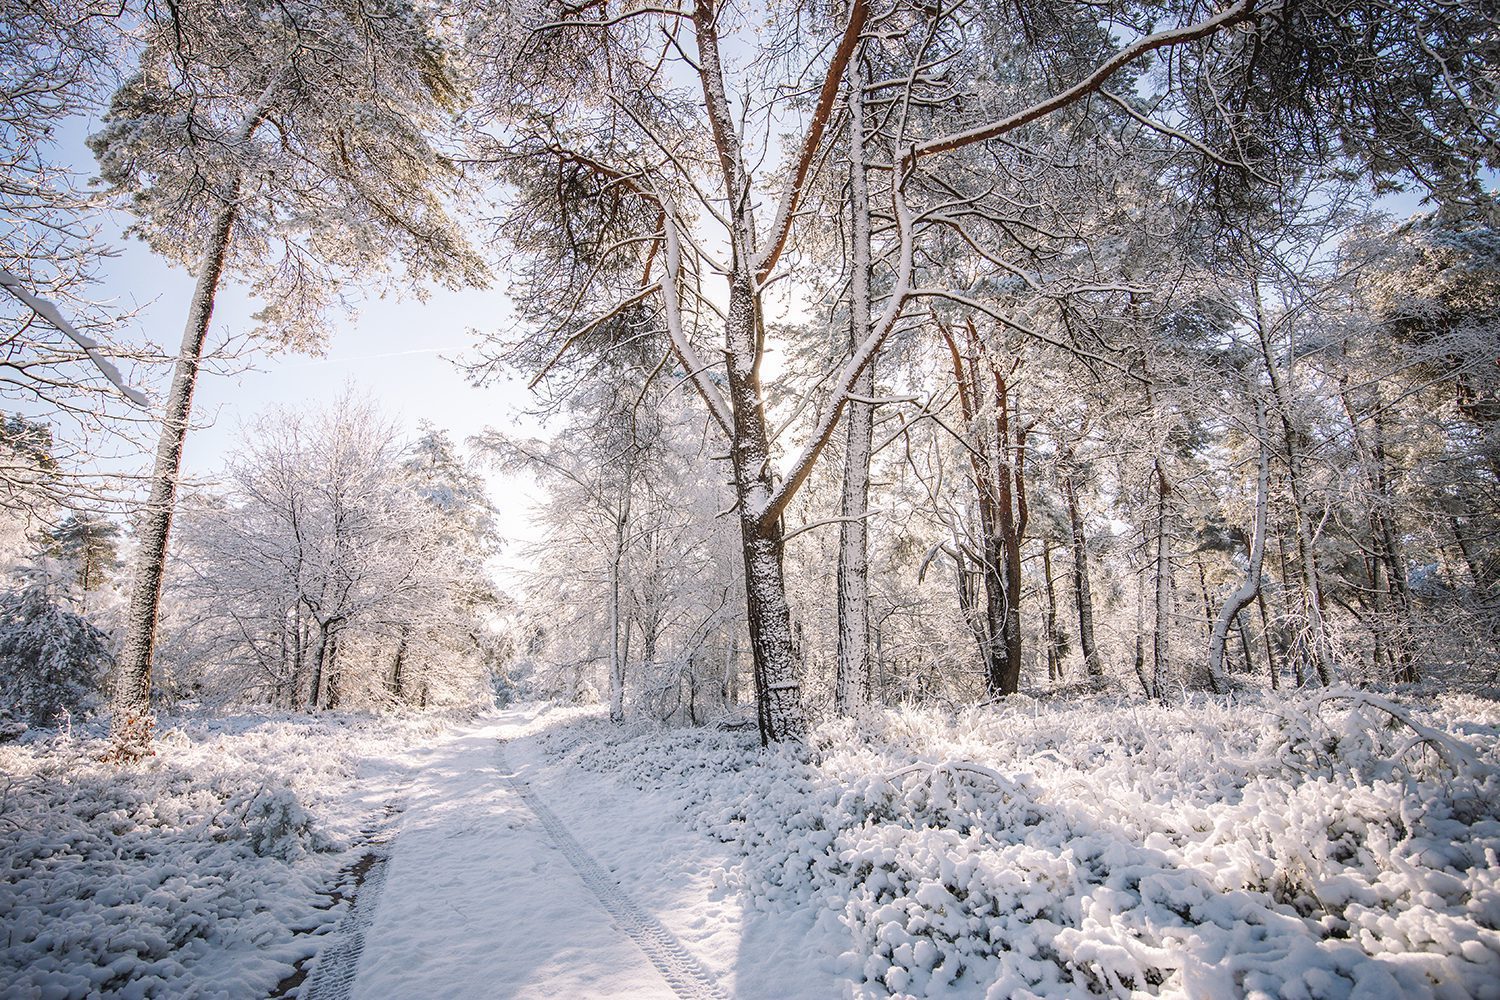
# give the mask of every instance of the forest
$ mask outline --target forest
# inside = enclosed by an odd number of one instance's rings
[[[0,0],[0,819],[0,972],[25,996],[1500,996],[1500,67],[1500,9],[1458,0]],[[194,394],[268,358],[322,354],[401,298],[424,308],[400,343],[418,354],[459,333],[469,348],[446,362],[488,393],[518,380],[526,400],[464,435],[424,418],[421,391],[380,399],[351,382],[291,407],[240,401],[240,431],[208,476],[188,474],[183,455],[211,421]],[[541,856],[579,898],[539,912],[547,948],[523,960],[498,943],[537,894]],[[425,914],[451,905],[441,871],[495,926],[439,936]],[[499,320],[470,329],[440,305],[459,292],[485,295]],[[176,270],[184,295],[132,285],[134,254]],[[149,327],[169,300],[183,336]],[[613,943],[587,962],[566,957],[603,935]],[[397,960],[419,947],[445,971]]]

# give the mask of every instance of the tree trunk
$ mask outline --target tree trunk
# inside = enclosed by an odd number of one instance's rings
[[[995,436],[999,478],[998,505],[1004,570],[1005,616],[1004,620],[1005,662],[1001,678],[1001,694],[1018,693],[1022,658],[1022,635],[1020,609],[1022,588],[1021,551],[1029,517],[1026,500],[1025,479],[1026,431],[1018,424],[1012,427],[1010,387],[998,368],[994,371],[996,420]]]
[[[1153,697],[1163,698],[1169,669],[1169,635],[1172,586],[1169,534],[1167,524],[1167,505],[1168,483],[1162,463],[1159,457],[1154,464],[1157,487],[1156,543],[1152,676]]]
[[[739,513],[747,608],[747,621],[756,685],[758,723],[763,743],[800,739],[806,728],[801,700],[801,666],[794,647],[782,562],[782,519],[765,516],[774,486],[758,366],[759,315],[748,275],[738,275],[732,285],[726,324],[729,390],[732,403],[732,465]]]
[[[1155,696],[1152,681],[1147,675],[1145,668],[1144,637],[1144,620],[1145,590],[1143,578],[1146,568],[1142,566],[1136,573],[1135,634],[1133,666],[1144,693],[1149,698]]]
[[[1200,585],[1200,597],[1206,637],[1211,644],[1215,623],[1215,617],[1212,607],[1206,575],[1206,565],[1200,552],[1194,556]],[[1223,682],[1222,676],[1217,677],[1205,670],[1205,679],[1210,690],[1216,693],[1222,693],[1220,687]]]
[[[727,709],[739,703],[738,652],[736,641],[731,636],[726,639],[723,674],[721,691],[724,704]]]
[[[149,753],[154,722],[150,712],[151,670],[168,546],[184,444],[190,420],[192,397],[236,214],[239,183],[236,179],[210,226],[205,253],[200,265],[165,410],[148,499],[142,513],[131,596],[127,612],[126,632],[118,663],[111,726],[112,753],[122,759],[136,759]]]
[[[1250,642],[1248,637],[1243,614],[1235,618],[1235,627],[1238,637],[1242,655],[1243,671],[1247,676],[1252,675],[1254,671]]]
[[[1494,574],[1490,571],[1489,564],[1482,554],[1474,552],[1474,538],[1467,535],[1464,527],[1457,516],[1449,516],[1449,526],[1470,575],[1472,585],[1477,595],[1482,598],[1488,595],[1494,584]]]
[[[1063,679],[1063,667],[1057,619],[1057,605],[1051,557],[1051,538],[1042,538],[1042,549],[1046,602],[1046,613],[1044,626],[1047,654],[1049,681],[1056,683]]]
[[[902,236],[902,265],[878,328],[845,367],[834,402],[779,492],[774,481],[760,375],[765,333],[759,293],[775,268],[834,101],[869,11],[863,0],[856,0],[843,39],[835,53],[804,142],[801,156],[767,245],[758,248],[754,215],[755,197],[745,171],[746,155],[727,91],[719,49],[718,4],[710,0],[697,0],[691,12],[698,57],[696,64],[710,134],[722,177],[721,195],[729,245],[728,294],[724,315],[725,401],[719,391],[705,383],[700,366],[688,365],[695,383],[729,440],[744,559],[748,625],[757,686],[758,718],[763,742],[801,739],[806,727],[801,696],[801,666],[793,644],[782,564],[783,510],[807,478],[836,428],[853,382],[893,326],[905,299],[911,267],[910,218],[893,183],[893,207]],[[675,221],[666,200],[656,195],[663,208],[664,270],[671,284],[679,280],[680,258]],[[667,328],[680,357],[692,352],[682,331],[675,287],[663,289]]]
[[[950,329],[940,324],[939,329],[948,348],[962,413],[973,441],[968,449],[971,480],[978,503],[982,577],[985,586],[984,629],[980,638],[990,696],[1002,696],[1018,692],[1022,649],[1020,621],[1020,548],[1028,518],[1025,489],[1025,431],[1011,426],[1009,387],[1005,375],[987,356],[973,321],[966,319],[967,353],[961,351]],[[989,368],[993,390],[981,380],[980,371]],[[987,397],[991,401],[993,411],[979,402]]]
[[[404,701],[403,683],[404,685],[403,668],[408,645],[409,627],[401,626],[397,647],[394,655],[391,673],[388,683],[388,691],[396,702]]]
[[[299,697],[300,690],[309,669],[308,656],[310,645],[310,628],[302,605],[299,601],[295,607],[294,660],[294,678],[288,698],[288,709],[295,710]]]
[[[623,703],[625,680],[625,655],[622,649],[621,577],[626,534],[630,515],[630,470],[627,466],[622,494],[616,508],[614,549],[612,553],[610,579],[611,586],[610,599],[611,652],[610,659],[610,720],[618,724],[624,721]]]
[[[1256,597],[1262,629],[1261,635],[1267,658],[1270,687],[1273,691],[1279,689],[1280,668],[1273,645],[1263,587]]]
[[[322,708],[326,711],[330,711],[338,707],[341,702],[342,688],[342,679],[338,655],[339,647],[338,633],[331,631],[328,637],[328,647],[324,663],[324,696]]]
[[[1278,549],[1281,578],[1282,608],[1284,620],[1292,620],[1292,615],[1289,595],[1291,590],[1286,542],[1283,533],[1278,528]],[[1305,642],[1295,638],[1288,651],[1288,657],[1291,662],[1295,686],[1302,687],[1306,684],[1305,669],[1306,657],[1302,651],[1305,647]]]
[[[1411,639],[1413,607],[1405,564],[1394,516],[1394,497],[1390,482],[1385,443],[1384,405],[1378,385],[1373,389],[1374,397],[1370,417],[1374,434],[1368,438],[1362,428],[1362,419],[1350,396],[1345,378],[1340,384],[1340,396],[1349,419],[1357,455],[1366,471],[1373,498],[1369,518],[1371,534],[1375,549],[1374,562],[1381,568],[1371,574],[1384,576],[1384,588],[1395,607],[1395,626],[1389,635],[1394,654],[1394,679],[1399,683],[1412,683],[1418,679]],[[1384,621],[1378,612],[1375,621]],[[1377,644],[1385,636],[1376,635]],[[1379,631],[1386,631],[1383,622]]]
[[[1063,484],[1069,517],[1070,543],[1073,559],[1072,574],[1079,627],[1079,640],[1087,676],[1094,681],[1102,680],[1104,674],[1102,661],[1095,641],[1093,604],[1087,561],[1087,541],[1076,492],[1074,467],[1070,453],[1066,458]]]
[[[286,707],[286,691],[288,684],[295,675],[291,669],[289,653],[290,649],[288,641],[289,630],[285,615],[283,615],[277,630],[278,661],[271,699],[272,706],[278,710]]]
[[[955,568],[955,593],[961,616],[975,642],[981,664],[988,677],[992,654],[985,610],[981,608],[978,596],[979,585],[975,582],[980,572],[970,570],[964,555],[964,547],[956,537],[952,554]]]
[[[649,678],[655,673],[657,651],[661,629],[661,617],[657,608],[648,608],[646,613],[637,620],[642,639],[641,664],[641,675]],[[630,637],[628,623],[625,639],[625,659],[628,663],[629,653]]]
[[[1323,612],[1315,545],[1307,515],[1303,492],[1303,470],[1298,435],[1291,416],[1292,410],[1289,393],[1276,363],[1270,340],[1270,332],[1264,314],[1257,280],[1252,286],[1257,331],[1263,359],[1282,427],[1284,453],[1286,458],[1288,491],[1293,507],[1296,539],[1302,574],[1303,601],[1311,658],[1320,681],[1325,686],[1332,682],[1331,657]],[[1288,369],[1294,360],[1295,354],[1289,351]]]
[[[1214,691],[1219,692],[1222,686],[1224,652],[1229,626],[1244,609],[1261,594],[1263,565],[1269,500],[1270,456],[1265,402],[1257,398],[1256,405],[1256,430],[1259,454],[1256,497],[1248,573],[1244,582],[1223,604],[1212,633],[1209,651],[1209,680]],[[1272,675],[1274,688],[1275,669],[1273,660]]]
[[[987,687],[990,696],[1001,696],[1015,692],[1011,681],[1012,667],[1009,652],[1008,620],[1010,616],[1009,596],[1007,590],[1003,551],[997,551],[999,545],[989,545],[985,554],[986,562],[983,577],[985,584],[985,618],[987,625],[988,660]]]
[[[862,704],[870,666],[869,632],[868,509],[874,412],[875,366],[873,361],[862,370],[852,388],[853,398],[846,405],[846,450],[840,508],[841,525],[837,585],[838,593],[837,616],[838,642],[835,707],[840,714],[850,715]],[[863,79],[859,52],[849,61],[849,151],[851,238],[850,324],[848,347],[851,356],[870,333],[870,213],[864,142]]]
[[[710,130],[722,177],[729,233],[728,299],[724,322],[724,350],[728,413],[714,410],[728,435],[741,532],[749,634],[756,687],[758,724],[763,743],[800,739],[806,728],[801,696],[801,666],[794,650],[782,563],[783,526],[780,512],[770,509],[775,487],[760,375],[764,333],[758,287],[763,276],[756,273],[758,264],[752,194],[720,58],[716,4],[701,0],[691,10],[698,53],[697,67]],[[668,238],[666,272],[676,272],[675,223],[663,216]],[[675,290],[668,298],[669,324],[676,309]]]
[[[327,627],[322,621],[316,621],[316,640],[313,647],[313,658],[311,670],[310,689],[306,710],[310,713],[316,712],[321,704],[321,691],[324,681],[324,668],[329,639]]]
[[[747,617],[757,693],[757,717],[763,744],[799,739],[806,728],[800,698],[800,665],[795,654],[782,565],[780,535],[778,530],[768,537],[749,531],[742,532],[746,575]]]

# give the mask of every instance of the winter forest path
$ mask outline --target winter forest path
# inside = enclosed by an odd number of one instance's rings
[[[545,725],[544,712],[512,709],[451,734],[414,754],[415,779],[403,795],[406,807],[363,938],[363,949],[348,997],[358,1000],[429,997],[708,1000],[724,997],[829,997],[842,993],[842,982],[813,957],[826,950],[810,939],[807,915],[746,913],[738,896],[720,887],[719,875],[731,862],[730,848],[685,829],[667,796],[624,787],[602,775],[548,764],[528,734]]]

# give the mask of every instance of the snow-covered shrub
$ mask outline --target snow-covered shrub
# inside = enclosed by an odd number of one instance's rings
[[[100,727],[89,726],[70,739],[59,736],[0,747],[0,832],[0,995],[23,997],[265,997],[321,940],[313,933],[342,915],[320,892],[332,880],[363,817],[340,798],[351,789],[359,756],[389,750],[395,732],[386,726],[370,730],[331,715],[317,719],[164,720],[157,755],[128,768],[99,762],[107,743]]]
[[[1352,688],[1329,688],[1293,701],[1273,714],[1277,723],[1272,741],[1280,743],[1278,755],[1290,770],[1306,775],[1348,773],[1364,780],[1401,774],[1465,773],[1481,766],[1465,746],[1447,734],[1417,721],[1410,713],[1388,699]]]
[[[995,707],[957,712],[889,711],[820,725],[804,750],[758,751],[753,734],[637,729],[583,723],[547,736],[550,751],[583,766],[616,772],[633,783],[672,789],[690,823],[739,847],[743,860],[724,878],[761,907],[808,907],[847,930],[849,948],[842,961],[862,997],[1298,997],[1500,997],[1500,773],[1492,763],[1500,738],[1500,708],[1478,699],[1443,710],[1445,728],[1416,708],[1345,689],[1281,701],[1197,702],[1174,706],[1103,699],[1050,704],[1017,697]]]
[[[34,724],[52,724],[65,714],[78,716],[94,705],[111,658],[105,635],[84,618],[56,605],[41,586],[0,592],[0,704]]]

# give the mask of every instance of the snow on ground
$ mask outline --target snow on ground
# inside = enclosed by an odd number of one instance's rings
[[[354,998],[425,996],[511,998],[570,997],[655,998],[676,996],[645,954],[620,929],[504,775],[516,773],[632,901],[653,917],[734,997],[797,1000],[838,996],[844,989],[823,958],[839,941],[813,937],[811,915],[793,910],[761,914],[714,879],[737,861],[732,846],[705,836],[682,822],[672,793],[629,788],[607,774],[545,763],[533,734],[591,719],[575,710],[529,709],[503,712],[479,729],[457,731],[418,754],[422,770],[406,794],[407,806],[354,986]]]
[[[33,730],[26,742],[0,745],[0,993],[8,998],[133,997],[262,997],[268,995],[299,960],[311,954],[342,911],[326,895],[364,818],[377,807],[400,770],[390,759],[399,745],[424,736],[429,724],[379,724],[339,716],[163,720],[157,755],[131,767],[98,762],[108,745],[98,727],[71,735]]]
[[[859,996],[1030,997],[1143,996],[1333,998],[1500,997],[1500,776],[1495,765],[1500,709],[1493,701],[1448,696],[1427,712],[1405,709],[1369,695],[1321,692],[1277,700],[1166,706],[1097,702],[1069,707],[1015,698],[998,707],[960,713],[888,712],[818,727],[808,749],[760,755],[747,734],[619,731],[600,721],[577,724],[544,737],[559,762],[612,774],[673,798],[683,819],[736,848],[723,883],[770,911],[815,913],[821,940],[838,925],[842,968]],[[1439,722],[1461,738],[1427,727]]]
[[[96,762],[103,740],[52,735],[0,748],[5,784],[0,807],[0,979],[5,997],[259,997],[326,941],[344,906],[321,909],[363,823],[392,803],[402,808],[353,983],[353,997],[733,997],[750,998],[1233,996],[1368,1000],[1381,997],[1500,998],[1500,704],[1452,694],[1399,704],[1349,690],[1166,706],[1093,697],[1045,703],[1022,698],[958,713],[901,709],[818,725],[806,747],[762,752],[753,733],[612,726],[593,711],[530,706],[467,723],[373,721],[331,716],[173,722],[156,758],[124,770]],[[706,973],[705,984],[668,986],[673,954]]]

